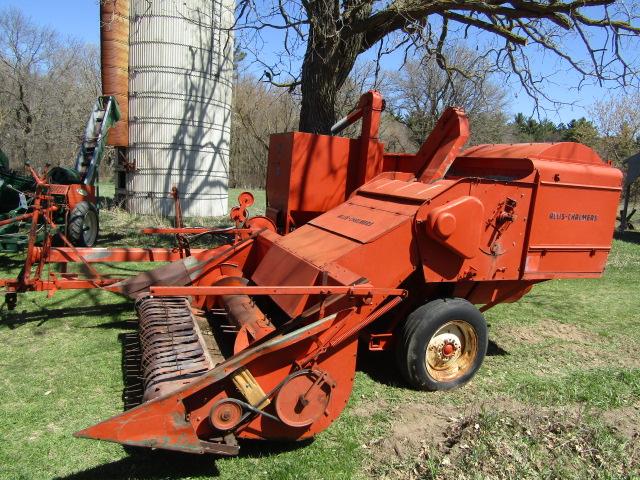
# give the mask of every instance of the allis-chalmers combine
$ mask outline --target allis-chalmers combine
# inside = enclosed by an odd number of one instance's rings
[[[556,278],[594,278],[602,275],[610,247],[621,186],[621,172],[601,160],[593,150],[577,143],[482,145],[459,152],[469,136],[467,117],[458,109],[448,109],[417,154],[386,154],[377,134],[383,102],[378,92],[367,92],[352,113],[334,127],[334,133],[361,118],[363,131],[358,139],[300,133],[273,135],[269,153],[266,216],[247,217],[252,195],[244,193],[232,214],[237,226],[222,232],[212,229],[151,229],[151,233],[173,233],[179,237],[179,249],[108,249],[36,247],[30,243],[25,266],[19,278],[3,281],[11,306],[17,292],[98,287],[134,298],[138,317],[144,399],[140,405],[77,433],[81,437],[194,453],[238,454],[238,439],[302,440],[328,428],[348,402],[354,379],[358,341],[365,342],[370,350],[396,349],[400,373],[409,385],[424,390],[445,390],[467,383],[481,366],[487,347],[487,327],[482,313],[496,304],[518,300],[538,282]],[[140,261],[169,261],[161,267],[124,280],[102,276],[92,267],[93,262]],[[232,234],[233,241],[215,249],[191,249],[186,241],[190,232]],[[45,263],[83,262],[91,274],[42,274]]]

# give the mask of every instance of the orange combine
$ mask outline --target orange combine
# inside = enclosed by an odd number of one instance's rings
[[[537,283],[554,278],[593,278],[601,276],[609,253],[621,186],[621,171],[602,161],[594,151],[577,143],[503,145],[482,145],[460,152],[469,135],[467,116],[458,109],[448,109],[417,154],[389,154],[378,140],[378,126],[384,103],[375,91],[364,94],[355,110],[334,127],[334,133],[361,118],[363,131],[359,139],[297,133],[273,135],[269,153],[266,217],[246,217],[253,197],[244,194],[231,214],[237,223],[232,243],[212,249],[190,250],[190,255],[148,250],[52,250],[31,254],[33,262],[101,261],[178,258],[171,263],[129,279],[75,278],[32,279],[29,284],[5,280],[8,292],[97,286],[135,298],[140,327],[144,397],[141,405],[77,433],[81,437],[195,453],[237,454],[239,439],[301,440],[328,428],[348,402],[354,378],[358,341],[366,342],[371,350],[396,349],[400,373],[409,385],[424,390],[445,390],[467,383],[479,369],[487,348],[487,327],[482,312],[499,303],[517,301]],[[168,231],[182,235],[190,229],[176,228]]]

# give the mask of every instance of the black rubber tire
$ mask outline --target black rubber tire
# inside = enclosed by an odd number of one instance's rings
[[[76,205],[69,215],[66,231],[67,237],[75,247],[91,247],[95,245],[99,234],[99,218],[97,208],[90,202],[83,201]],[[94,228],[96,233],[89,235],[85,235],[85,228]]]
[[[473,377],[480,367],[486,354],[488,342],[488,334],[487,325],[483,315],[474,305],[464,299],[458,298],[434,299],[411,313],[398,332],[398,338],[396,356],[400,372],[407,383],[416,389],[429,391],[450,390],[465,384]],[[444,381],[434,378],[429,372],[426,365],[427,346],[432,338],[440,328],[451,321],[462,321],[469,325],[475,334],[476,345],[475,354],[471,354],[471,361],[463,373],[450,380]]]

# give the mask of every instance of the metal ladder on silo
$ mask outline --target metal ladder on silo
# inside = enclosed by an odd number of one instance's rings
[[[93,185],[96,179],[98,168],[103,156],[109,128],[120,119],[120,110],[116,98],[112,96],[99,96],[95,103],[85,129],[81,145],[76,158],[75,169],[80,175],[84,185]]]

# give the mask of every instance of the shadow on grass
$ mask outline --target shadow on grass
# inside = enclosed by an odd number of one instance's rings
[[[30,312],[22,310],[22,312],[10,311],[4,313],[0,325],[4,324],[13,329],[28,323],[37,322],[39,326],[43,324],[51,318],[74,317],[80,316],[84,317],[101,316],[103,317],[126,312],[131,312],[133,307],[131,303],[126,303],[76,307],[55,309],[44,309]],[[135,326],[120,326],[127,322],[110,322],[112,324],[101,324],[96,327],[100,328],[135,328]],[[114,323],[118,326],[110,326]]]
[[[186,478],[197,476],[217,477],[221,474],[216,464],[220,458],[212,455],[200,455],[158,450],[158,451],[139,449],[131,452],[128,457],[66,476],[57,478],[61,480],[93,480],[131,478],[149,479]],[[249,441],[241,442],[240,458],[259,458],[283,453],[307,447],[314,441],[311,439],[299,442],[283,442]]]
[[[91,325],[83,328],[102,329],[135,330],[139,329],[138,328],[138,321],[135,319],[128,319],[124,320],[117,320],[105,323],[101,323],[96,325]],[[120,311],[128,311],[134,314],[134,308],[133,304],[124,304],[128,305],[128,309],[123,309]]]
[[[114,233],[109,233],[107,234],[101,234],[99,238],[99,240],[101,245],[107,245],[114,242],[120,241],[128,237],[124,234]]]
[[[393,351],[373,352],[369,351],[363,341],[358,352],[356,369],[366,374],[373,380],[379,383],[391,386],[406,387],[406,386],[397,368],[395,356]]]
[[[0,270],[7,270],[16,269],[24,264],[24,260],[23,256],[18,257],[16,254],[10,255],[4,254],[0,254]],[[5,276],[4,272],[1,276]]]
[[[374,381],[390,386],[408,387],[403,380],[396,364],[395,356],[393,351],[377,352],[371,352],[364,346],[359,349],[357,360],[357,370],[362,372],[369,376]],[[493,341],[489,340],[486,356],[505,356],[510,354],[505,350]]]
[[[505,350],[493,341],[489,339],[488,344],[488,346],[486,355],[489,356],[505,356],[510,355],[508,351]]]
[[[614,238],[626,242],[636,244],[640,244],[640,231],[635,231],[629,230],[622,232],[616,230],[614,234]]]
[[[91,480],[129,478],[159,479],[172,478],[176,479],[197,476],[219,476],[219,471],[215,463],[215,456],[185,454],[163,451],[150,451],[131,455],[122,459],[59,478],[64,479]]]

